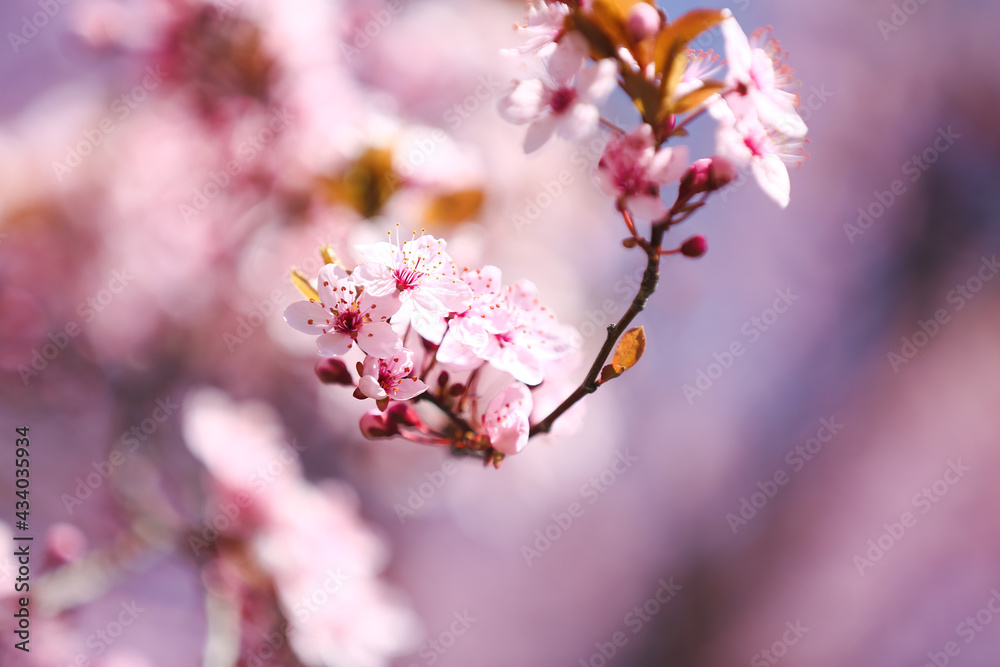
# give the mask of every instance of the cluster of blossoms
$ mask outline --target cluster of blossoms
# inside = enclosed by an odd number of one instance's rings
[[[671,213],[659,198],[659,187],[682,179],[688,169],[687,148],[664,145],[672,138],[687,136],[687,123],[706,111],[718,121],[715,156],[690,166],[689,179],[700,180],[700,192],[684,187],[673,212],[680,212],[693,195],[717,189],[734,178],[737,170],[749,170],[766,193],[783,207],[789,202],[789,179],[785,162],[800,162],[806,126],[796,112],[797,97],[786,90],[792,82],[792,70],[781,62],[784,55],[778,42],[761,29],[748,38],[729,10],[694,10],[670,22],[652,2],[596,0],[588,3],[540,2],[531,8],[523,31],[531,35],[526,46],[511,52],[528,58],[527,68],[539,70],[537,76],[516,81],[499,104],[499,113],[510,122],[529,125],[524,145],[527,152],[538,150],[553,134],[576,140],[594,133],[602,121],[614,130],[597,170],[602,189],[637,217],[658,221]],[[598,106],[618,84],[631,97],[643,121],[629,133],[600,118]],[[716,25],[723,35],[726,61],[713,52],[686,48],[692,39]],[[728,69],[723,79],[711,78],[725,65]]]
[[[419,631],[415,617],[379,576],[388,556],[384,543],[358,515],[358,500],[348,486],[330,481],[316,486],[304,479],[295,446],[286,442],[277,416],[265,403],[237,403],[217,389],[197,389],[187,397],[184,414],[184,437],[189,450],[202,462],[211,480],[203,526],[188,533],[187,542],[192,554],[202,562],[205,581],[214,595],[232,609],[239,622],[244,656],[270,656],[266,664],[378,666],[414,647]]]
[[[498,466],[503,457],[520,451],[531,436],[550,431],[554,421],[577,402],[636,363],[646,347],[643,328],[626,329],[657,286],[660,257],[675,254],[698,258],[708,249],[704,235],[693,235],[675,248],[663,248],[665,234],[704,206],[710,195],[736,179],[740,171],[750,172],[768,195],[784,208],[789,202],[789,177],[785,163],[799,161],[806,128],[796,110],[798,97],[785,89],[793,82],[779,43],[760,30],[747,37],[729,10],[697,9],[670,21],[654,3],[640,0],[592,0],[588,2],[539,2],[529,7],[526,44],[506,53],[525,60],[524,69],[535,74],[515,81],[497,105],[500,115],[512,123],[528,125],[523,149],[532,154],[557,135],[572,142],[594,134],[603,123],[612,132],[596,170],[600,189],[613,198],[630,234],[622,244],[645,251],[648,268],[631,306],[613,327],[584,381],[545,418],[532,422],[532,387],[542,382],[546,363],[561,358],[569,349],[567,332],[539,302],[533,285],[526,281],[503,286],[498,267],[460,270],[445,251],[445,242],[426,235],[403,244],[379,243],[356,248],[362,262],[350,272],[331,256],[314,285],[299,275],[297,283],[309,300],[288,307],[285,320],[300,331],[318,336],[319,353],[332,358],[316,367],[323,381],[354,386],[356,397],[378,403],[361,421],[362,432],[369,438],[402,436],[421,443],[449,445],[456,452],[473,453]],[[689,135],[689,125],[704,114],[717,120],[715,155],[690,162],[688,147],[668,143]],[[629,131],[601,117],[599,106],[618,86],[632,99],[642,121]],[[487,366],[514,379],[480,411],[479,372]],[[687,47],[695,37],[716,26],[721,29],[726,57]],[[432,402],[449,420],[443,428],[432,428],[406,400]],[[365,358],[357,363],[357,382],[341,359],[356,345]],[[677,196],[669,207],[661,197],[661,187],[677,183]],[[410,334],[420,337],[420,345],[406,347]],[[641,233],[639,223],[649,223],[649,236]],[[712,78],[726,66],[725,78]]]
[[[374,399],[377,407],[362,416],[361,431],[370,438],[401,436],[426,444],[441,444],[479,455],[498,466],[504,456],[519,452],[527,444],[533,400],[528,387],[542,383],[546,364],[564,357],[570,350],[571,331],[540,303],[535,286],[526,279],[504,286],[497,266],[459,269],[446,250],[446,242],[425,234],[401,244],[386,242],[355,246],[361,262],[350,271],[325,248],[325,263],[314,283],[297,274],[296,283],[309,300],[292,303],[285,311],[285,320],[297,330],[317,336],[318,353],[329,358],[317,366],[317,373],[325,382],[354,386],[358,399]],[[491,399],[480,414],[479,375],[488,367],[513,378],[513,382]],[[430,428],[405,401],[430,400],[452,418],[443,429]],[[364,357],[357,364],[357,382],[342,359],[356,347]]]

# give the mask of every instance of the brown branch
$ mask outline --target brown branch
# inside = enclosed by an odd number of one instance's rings
[[[614,349],[619,339],[634,319],[644,308],[648,299],[658,286],[659,274],[660,249],[664,233],[672,223],[672,217],[653,225],[650,241],[640,244],[647,256],[647,265],[639,289],[630,306],[617,323],[608,327],[607,337],[587,375],[581,384],[557,407],[545,418],[531,427],[529,437],[549,432],[557,419],[585,396],[596,391],[600,385],[598,378],[604,365]]]

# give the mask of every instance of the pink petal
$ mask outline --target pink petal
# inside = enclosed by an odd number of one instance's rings
[[[421,381],[414,379],[407,378],[402,380],[388,393],[390,397],[396,400],[408,400],[422,393],[427,390],[428,385]]]
[[[376,321],[382,321],[387,320],[399,310],[402,304],[398,295],[395,291],[385,296],[375,296],[366,289],[360,296],[359,303],[362,312],[368,315],[371,320]]]
[[[288,306],[284,312],[284,320],[295,329],[306,334],[319,335],[323,333],[323,329],[327,326],[327,313],[320,304],[308,301],[299,301]]]
[[[660,149],[654,156],[649,166],[648,175],[651,181],[661,184],[666,184],[678,179],[682,176],[688,165],[688,147],[683,145],[672,148],[666,147]]]
[[[627,206],[629,210],[637,218],[643,221],[651,221],[658,220],[664,217],[667,212],[667,208],[659,197],[651,195],[630,196],[627,201]]]
[[[365,375],[359,379],[359,390],[366,396],[378,400],[387,398],[387,394],[378,382],[377,379],[367,375]]]
[[[497,369],[508,373],[520,382],[532,386],[538,385],[544,378],[542,364],[531,351],[516,345],[503,347],[500,353],[491,360],[492,365]]]
[[[347,334],[339,333],[329,333],[321,335],[317,339],[317,344],[320,355],[330,357],[341,356],[347,353],[352,345],[352,339]]]
[[[491,445],[500,452],[510,455],[520,452],[527,443],[530,426],[529,419],[533,404],[531,393],[523,384],[513,383],[506,388],[490,402],[483,417],[483,425],[490,439]]]
[[[379,358],[387,358],[396,353],[401,348],[401,341],[399,336],[387,322],[373,322],[362,326],[358,333],[357,342],[359,347],[367,354]]]
[[[554,82],[560,85],[568,85],[581,70],[589,50],[588,43],[582,34],[574,31],[567,34],[559,41],[548,62],[548,72]]]

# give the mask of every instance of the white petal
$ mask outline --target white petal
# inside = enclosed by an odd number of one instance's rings
[[[387,322],[373,322],[362,326],[358,333],[357,344],[367,354],[379,358],[387,358],[396,353],[401,348],[401,341],[398,335]]]
[[[329,333],[317,337],[317,344],[320,354],[327,357],[340,356],[346,354],[352,345],[352,338],[346,334],[340,333]]]
[[[284,312],[284,320],[295,329],[301,332],[314,335],[319,335],[323,333],[323,329],[327,326],[327,313],[320,304],[308,301],[299,301],[288,306]]]
[[[561,117],[558,127],[559,135],[568,140],[575,141],[588,137],[597,131],[600,120],[600,114],[598,109],[595,105],[577,101],[572,107],[569,113]]]
[[[529,127],[524,143],[524,151],[529,154],[535,152],[545,144],[555,131],[557,123],[557,118],[550,114],[533,122]]]
[[[384,241],[370,244],[359,244],[355,246],[355,249],[365,262],[373,262],[389,266],[395,266],[396,262],[396,257],[399,251],[397,247],[390,243]]]
[[[366,292],[375,297],[384,297],[393,294],[396,290],[396,284],[393,275],[393,268],[377,262],[367,262],[357,267],[351,277],[364,286]]]
[[[725,44],[726,59],[729,69],[728,76],[741,81],[747,77],[752,58],[752,50],[746,35],[734,17],[731,16],[719,24]]]
[[[534,121],[541,114],[545,89],[543,82],[538,79],[529,79],[518,82],[511,91],[499,100],[497,109],[500,115],[509,122],[517,124],[522,124]]]
[[[757,182],[764,192],[783,208],[788,206],[790,199],[790,180],[786,166],[777,156],[770,155],[752,161],[752,171]]]
[[[614,59],[608,58],[600,61],[589,67],[580,74],[577,86],[577,91],[580,99],[589,102],[599,102],[604,100],[613,90],[617,82],[617,65]]]
[[[518,381],[531,386],[539,385],[544,378],[542,364],[530,351],[517,345],[503,347],[499,355],[495,356],[491,361],[492,365],[499,370],[509,373]]]

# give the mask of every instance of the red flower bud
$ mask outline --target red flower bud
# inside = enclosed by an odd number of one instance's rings
[[[373,440],[387,438],[397,435],[399,432],[397,425],[387,419],[385,415],[377,409],[373,409],[363,414],[360,421],[360,429],[362,434],[365,438]]]
[[[707,250],[707,241],[705,237],[699,234],[688,239],[683,243],[680,249],[681,253],[687,257],[696,258],[701,257]]]
[[[338,358],[325,358],[317,363],[315,367],[315,372],[320,381],[327,384],[337,384],[353,386],[354,382],[344,362]]]
[[[410,404],[405,402],[394,402],[383,414],[386,423],[397,427],[400,426],[423,427],[423,424],[416,409]]]

